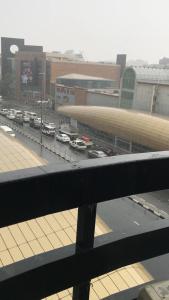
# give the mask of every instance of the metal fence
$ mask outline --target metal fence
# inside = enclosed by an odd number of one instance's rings
[[[48,214],[78,207],[77,238],[75,244],[35,256],[0,269],[0,298],[5,300],[16,299],[32,300],[40,299],[73,286],[73,300],[84,300],[89,299],[90,281],[91,279],[126,265],[164,254],[169,252],[168,238],[169,234],[169,220],[162,219],[147,226],[139,226],[132,232],[126,233],[125,237],[114,232],[103,235],[94,239],[94,233],[97,203],[130,195],[169,188],[169,152],[150,153],[119,156],[108,158],[82,161],[71,165],[67,164],[55,166],[47,166],[8,173],[0,174],[0,193],[1,197],[0,226],[6,226]]]

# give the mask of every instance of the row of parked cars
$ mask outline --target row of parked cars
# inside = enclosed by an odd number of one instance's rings
[[[56,127],[54,123],[51,123],[43,121],[43,119],[41,122],[41,118],[39,118],[35,112],[23,111],[20,110],[3,108],[3,109],[0,110],[0,114],[13,121],[21,125],[23,125],[23,123],[29,123],[30,127],[37,128],[35,129],[40,129],[42,125],[42,133],[50,136],[54,136],[55,134]]]
[[[110,149],[102,149],[101,147],[94,145],[92,141],[88,136],[84,136],[84,135],[79,138],[80,137],[73,137],[69,136],[69,132],[68,134],[63,133],[61,129],[60,132],[56,134],[56,140],[61,141],[59,142],[69,143],[69,145],[73,148],[77,150],[83,151],[87,150],[87,154],[89,158],[103,158],[109,156],[115,155],[115,153]]]
[[[40,129],[42,126],[42,133],[49,136],[55,137],[57,141],[64,143],[68,143],[73,149],[81,151],[86,151],[87,149],[87,154],[89,158],[101,158],[109,156],[115,154],[110,151],[96,147],[88,136],[83,135],[79,137],[78,133],[66,131],[60,128],[58,132],[56,132],[56,125],[53,123],[46,122],[42,120],[37,115],[35,112],[23,111],[12,109],[11,109],[4,108],[0,110],[0,114],[7,117],[7,118],[16,122],[20,124],[21,125],[23,125],[23,123],[29,123],[30,127],[32,127],[36,129]]]

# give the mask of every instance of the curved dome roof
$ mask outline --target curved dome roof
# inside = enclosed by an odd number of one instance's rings
[[[126,139],[155,150],[169,150],[169,121],[165,119],[158,117],[149,115],[139,112],[115,108],[102,107],[88,106],[62,106],[57,110],[61,113],[65,115],[73,118],[79,121],[84,124],[88,125],[94,128],[102,131],[106,133]]]
[[[164,82],[169,82],[169,69],[156,68],[148,67],[127,67],[125,70],[125,71],[130,70],[132,69],[135,72],[137,81],[147,81]]]

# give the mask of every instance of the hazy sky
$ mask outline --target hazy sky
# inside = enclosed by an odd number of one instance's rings
[[[17,37],[25,38],[26,44],[32,44],[43,45],[45,51],[74,49],[76,51],[82,51],[86,59],[91,60],[115,60],[116,53],[127,53],[129,59],[144,59],[150,62],[158,62],[159,57],[169,56],[169,0],[26,0],[1,0],[0,17],[0,36]]]

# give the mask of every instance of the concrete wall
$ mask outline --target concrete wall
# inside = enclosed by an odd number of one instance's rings
[[[134,101],[133,102],[133,109],[138,110],[155,113],[162,115],[169,116],[169,85],[157,85],[151,84],[137,83],[136,85]]]
[[[155,107],[155,112],[162,115],[166,115],[169,116],[169,86],[159,86],[157,89],[157,99]]]
[[[119,107],[119,97],[117,96],[102,94],[95,92],[88,92],[87,95],[87,105],[100,106],[115,107]]]

